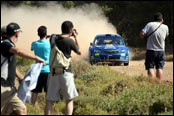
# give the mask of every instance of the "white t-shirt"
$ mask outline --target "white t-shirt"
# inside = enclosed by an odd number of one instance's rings
[[[164,51],[165,49],[165,39],[168,34],[169,36],[169,30],[167,25],[163,24],[153,33],[153,34],[148,37],[147,44],[147,50],[160,51]],[[156,29],[161,23],[159,22],[151,22],[147,24],[142,31],[147,35],[148,35]]]

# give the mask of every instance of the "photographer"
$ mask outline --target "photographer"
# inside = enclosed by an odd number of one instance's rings
[[[155,65],[157,70],[156,73],[156,77],[160,79],[158,80],[162,80],[162,70],[164,66],[165,60],[165,40],[168,36],[169,34],[169,30],[167,25],[163,24],[163,17],[161,13],[155,13],[154,16],[154,22],[151,22],[146,25],[140,34],[141,39],[142,38],[146,38],[147,40],[147,48],[145,64],[147,72],[150,77],[155,77],[154,67]]]
[[[78,96],[78,94],[75,86],[74,79],[72,72],[72,69],[71,64],[68,69],[63,71],[65,72],[62,74],[55,74],[50,77],[49,80],[48,88],[46,106],[45,111],[45,115],[50,115],[51,113],[52,106],[54,102],[59,100],[60,90],[61,92],[66,101],[66,109],[65,114],[68,115],[72,115],[73,111],[73,99]],[[71,51],[73,50],[76,54],[81,55],[81,53],[79,50],[79,45],[77,39],[76,31],[73,27],[73,26],[72,22],[68,21],[64,21],[61,28],[62,29],[62,33],[61,35],[57,35],[55,41],[56,46],[64,55],[67,59],[70,58],[71,58]],[[69,37],[73,36],[75,40],[75,42]],[[50,40],[52,39],[51,37]],[[50,54],[52,54],[51,52]]]

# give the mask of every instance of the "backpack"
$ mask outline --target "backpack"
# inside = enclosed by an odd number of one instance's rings
[[[64,54],[63,54],[61,50],[59,50],[55,42],[57,38],[58,39],[59,39],[59,35],[53,34],[52,34],[50,38],[51,48],[49,63],[50,63],[50,70],[52,75],[57,74],[63,74],[64,72],[65,71],[69,68],[71,60],[71,58],[66,58]]]
[[[6,57],[1,54],[1,78],[4,78],[2,79],[7,80],[7,76],[9,75],[7,73],[8,69],[8,65],[10,64],[8,64],[13,58],[13,56],[7,57]],[[8,42],[9,43],[13,46],[16,46],[9,41],[11,40],[6,39],[5,40],[1,40],[1,44],[4,42]]]

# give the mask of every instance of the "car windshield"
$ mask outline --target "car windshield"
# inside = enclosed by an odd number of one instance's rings
[[[124,43],[121,37],[98,37],[97,39],[96,37],[95,43],[94,41],[95,45],[104,45],[108,44],[119,45],[124,45]]]

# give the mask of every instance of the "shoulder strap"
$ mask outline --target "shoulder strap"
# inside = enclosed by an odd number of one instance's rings
[[[4,40],[3,41],[2,39],[1,44],[4,42],[7,42],[11,44],[13,46],[15,45],[9,41],[11,40],[6,39]],[[3,65],[8,59],[8,56],[7,58],[5,58],[3,62],[1,64],[1,69]]]
[[[12,46],[16,46],[8,39],[4,39],[6,40],[2,40],[1,43],[1,44],[5,42],[7,42],[11,44]]]
[[[3,65],[8,59],[9,58],[5,58],[3,62],[1,64],[1,69]]]
[[[148,35],[147,36],[146,38],[150,37],[156,30],[157,32],[157,29],[163,24],[161,23],[155,30]]]
[[[50,38],[51,48],[53,48],[55,44],[56,37],[60,35],[54,34],[52,34]]]

